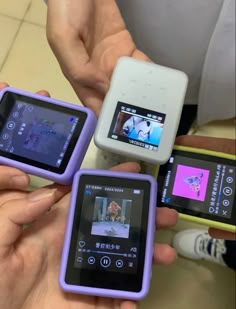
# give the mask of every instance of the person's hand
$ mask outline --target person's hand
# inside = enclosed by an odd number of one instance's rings
[[[206,149],[214,151],[223,152],[229,154],[235,155],[236,153],[236,145],[235,140],[231,139],[219,138],[208,137],[196,136],[187,135],[185,136],[181,136],[177,138],[175,143],[182,146],[186,146],[190,147]],[[216,229],[214,228],[210,228],[209,231],[210,236],[214,238],[218,238],[236,240],[236,231],[233,233]]]
[[[106,309],[117,308],[127,309],[136,307],[136,302],[115,299],[95,297],[65,293],[60,289],[58,281],[60,262],[66,223],[70,194],[67,194],[70,188],[54,184],[31,192],[26,191],[29,184],[29,177],[23,172],[11,167],[0,166],[0,291],[0,308],[15,309],[45,309],[49,308],[66,309],[81,308],[79,309],[100,308]],[[175,260],[176,256],[175,250],[166,244],[155,244],[154,251],[154,262],[160,264],[170,264]],[[160,208],[157,214],[157,228],[169,227],[177,223],[177,212],[166,208]],[[140,172],[140,166],[135,163],[125,163],[112,169],[129,172]],[[4,83],[0,83],[0,90],[8,86]],[[39,91],[40,95],[50,95],[45,91]]]
[[[104,96],[109,87],[109,83],[112,72],[117,61],[122,56],[128,56],[144,60],[148,60],[147,56],[137,49],[130,34],[127,30],[115,0],[48,0],[47,37],[50,45],[59,63],[64,74],[70,82],[72,86],[84,105],[91,108],[98,117]]]
[[[15,309],[48,309],[54,308],[61,309],[69,309],[78,308],[82,309],[95,308],[121,308],[125,309],[136,308],[136,302],[65,293],[60,289],[58,281],[59,269],[67,216],[70,194],[62,197],[69,188],[54,185],[39,189],[33,192],[22,191],[28,186],[29,177],[22,172],[10,167],[0,166],[0,274],[0,308]],[[176,258],[175,250],[165,244],[155,244],[154,262],[168,265]],[[174,225],[177,220],[177,212],[166,208],[158,209],[157,224],[159,228]],[[112,169],[129,172],[139,172],[140,166],[135,163],[125,163]],[[24,228],[24,224],[30,224]]]

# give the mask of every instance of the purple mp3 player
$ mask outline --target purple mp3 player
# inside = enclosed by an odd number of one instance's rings
[[[42,177],[61,184],[70,184],[76,171],[79,169],[95,129],[97,120],[93,112],[86,108],[56,100],[54,99],[8,87],[4,89],[0,92],[0,163],[18,168],[28,173]]]
[[[63,290],[73,293],[116,298],[132,299],[136,300],[144,298],[149,290],[151,276],[155,222],[157,183],[153,176],[130,173],[98,170],[81,170],[76,173],[73,182],[69,213],[62,257],[59,281]]]

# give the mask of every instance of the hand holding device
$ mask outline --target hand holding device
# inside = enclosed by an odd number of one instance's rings
[[[112,76],[111,85],[109,90],[105,98],[95,133],[94,141],[97,147],[152,163],[164,164],[168,159],[171,153],[178,127],[185,96],[187,85],[187,77],[183,72],[175,70],[152,63],[138,60],[127,57],[122,57],[118,61]]]
[[[20,177],[27,177],[23,172],[19,171],[14,168],[5,166],[0,166],[0,206],[1,210],[0,215],[0,288],[1,292],[0,305],[1,308],[16,309],[24,308],[25,303],[29,308],[40,309],[50,309],[56,306],[57,309],[64,309],[69,307],[78,306],[82,309],[87,309],[89,305],[95,307],[97,306],[111,309],[135,307],[135,303],[130,301],[99,297],[63,293],[59,286],[58,279],[64,235],[65,231],[69,200],[69,194],[60,199],[69,189],[61,186],[51,186],[30,193],[22,190],[27,188],[28,183],[27,180],[20,184],[15,184],[14,191],[12,187],[12,179]],[[160,264],[173,262],[175,256],[174,251],[168,244],[155,244],[155,252],[154,261]],[[175,224],[177,218],[172,210],[162,208],[158,210],[158,218],[157,223],[159,228],[164,227],[169,227]],[[136,163],[126,163],[114,168],[116,171],[137,172],[139,167]],[[32,223],[25,226],[29,221],[33,221]],[[39,299],[38,295],[43,295]],[[54,204],[53,208],[50,207]]]
[[[66,193],[68,188],[57,186],[50,187],[53,191],[52,196],[55,200],[46,200],[47,205],[41,201],[38,205],[40,213],[35,213],[35,203],[31,209],[32,212],[29,220],[29,205],[27,201],[30,193],[22,190],[27,189],[29,180],[27,176],[23,172],[7,166],[0,166],[0,206],[1,210],[0,219],[0,270],[2,275],[0,277],[0,288],[1,292],[0,307],[11,309],[22,308],[27,303],[28,307],[36,309],[50,309],[56,305],[57,309],[64,309],[75,304],[79,305],[83,309],[87,309],[89,304],[95,307],[97,305],[112,308],[119,306],[123,309],[128,308],[133,305],[135,308],[135,303],[130,301],[102,298],[97,297],[62,293],[58,283],[58,273],[61,257],[69,199],[69,194],[56,203],[54,202]],[[175,258],[174,250],[166,244],[156,244],[155,249],[154,262],[161,264],[171,263]],[[166,208],[158,209],[158,218],[157,223],[159,227],[169,227],[176,224],[177,217],[173,211]],[[137,173],[140,167],[134,163],[127,163],[113,168],[115,170]],[[23,226],[30,221],[35,221],[23,229]],[[0,90],[8,85],[0,83]],[[38,299],[38,295],[44,296]],[[43,199],[41,194],[39,200]],[[44,290],[47,285],[47,292]],[[56,205],[52,208],[52,204]],[[20,267],[24,264],[24,268]]]
[[[96,119],[94,114],[89,109],[39,95],[8,87],[1,91],[0,96],[0,164],[4,164],[16,167],[21,169],[28,173],[42,177],[58,183],[65,184],[71,183],[74,174],[79,168],[81,164],[96,126]]]
[[[72,0],[68,1],[65,7],[64,1],[52,0],[48,0],[47,36],[51,47],[59,62],[64,74],[68,79],[79,97],[85,106],[89,107],[99,116],[104,96],[109,87],[110,77],[114,68],[118,58],[126,55],[139,58],[147,61],[147,56],[137,49],[131,36],[126,27],[115,0],[85,0]]]
[[[157,168],[156,174],[159,185],[158,207],[162,203],[167,206],[175,209],[179,211],[182,218],[191,221],[204,224],[208,226],[235,233],[236,229],[236,212],[235,179],[235,164],[236,160],[235,155],[226,154],[222,152],[215,152],[211,150],[181,146],[175,146],[172,154],[167,164]]]
[[[81,170],[74,176],[71,201],[61,265],[60,284],[63,289],[68,292],[99,296],[130,299],[141,299],[148,293],[151,276],[151,267],[153,255],[153,245],[155,226],[155,209],[157,184],[153,176],[97,170]]]

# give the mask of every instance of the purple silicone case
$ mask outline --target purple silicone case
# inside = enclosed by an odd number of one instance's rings
[[[141,174],[130,173],[110,171],[86,169],[82,169],[76,173],[74,177],[73,182],[69,211],[62,255],[60,273],[59,278],[59,282],[62,289],[68,292],[89,295],[106,297],[139,300],[145,297],[149,290],[152,273],[152,265],[155,227],[156,209],[157,181],[152,176]],[[65,282],[65,277],[69,252],[74,216],[76,201],[80,178],[83,175],[98,175],[102,176],[133,179],[149,181],[151,185],[150,190],[150,198],[148,220],[148,227],[146,237],[146,242],[145,257],[143,277],[142,288],[140,292],[132,292],[124,291],[81,286],[70,285]]]
[[[3,164],[18,168],[30,174],[38,176],[52,181],[61,184],[67,185],[72,183],[73,177],[76,171],[79,170],[92,137],[96,127],[97,120],[95,115],[90,109],[69,103],[46,97],[10,87],[7,87],[0,91],[0,101],[6,92],[12,92],[17,94],[26,96],[53,104],[58,105],[83,112],[87,114],[87,118],[83,128],[67,166],[63,174],[58,174],[36,167],[0,156],[0,164]]]

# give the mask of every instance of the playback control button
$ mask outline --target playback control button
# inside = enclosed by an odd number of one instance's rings
[[[111,261],[110,257],[106,256],[103,256],[100,260],[100,265],[105,268],[109,267],[111,263]]]
[[[88,258],[88,264],[93,265],[94,264],[96,260],[95,261],[95,257],[91,256]]]
[[[223,190],[224,195],[228,196],[232,195],[233,192],[232,188],[229,187],[225,187]]]
[[[123,262],[122,260],[117,260],[116,263],[116,267],[118,268],[122,268],[124,263]]]

